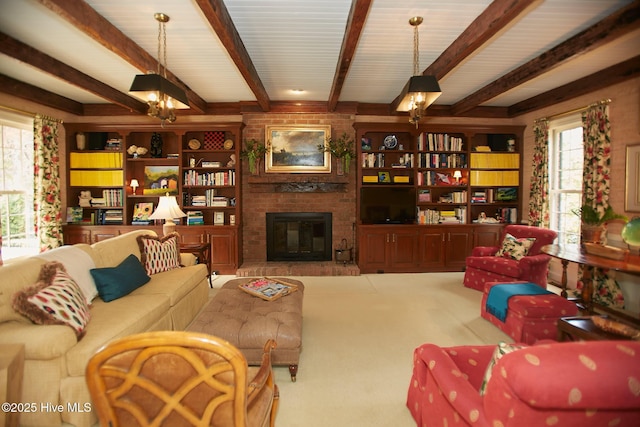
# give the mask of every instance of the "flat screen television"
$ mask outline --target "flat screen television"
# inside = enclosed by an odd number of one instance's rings
[[[402,187],[362,187],[360,195],[360,219],[363,224],[398,224],[415,223],[416,219],[416,188]]]

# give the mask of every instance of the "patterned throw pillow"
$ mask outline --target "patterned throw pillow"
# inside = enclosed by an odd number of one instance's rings
[[[515,260],[519,260],[526,256],[536,239],[534,238],[517,238],[507,232],[504,238],[501,247],[494,256],[503,257]]]
[[[147,274],[151,275],[181,267],[180,266],[180,256],[178,240],[178,233],[172,233],[162,238],[149,235],[138,236],[137,239],[140,249],[141,255],[141,261],[145,268]]]
[[[35,285],[25,288],[15,293],[12,298],[12,307],[19,313],[27,317],[36,324],[45,325],[57,324],[70,326],[75,332],[79,340],[84,335],[86,326],[90,319],[90,311],[83,294],[76,282],[68,275],[63,265],[58,262],[50,262],[42,266],[38,280]]]
[[[506,354],[522,349],[527,347],[527,345],[521,344],[510,344],[503,342],[499,342],[493,353],[491,360],[487,366],[483,380],[479,391],[481,396],[485,394],[487,384],[492,375],[492,372],[499,359]]]

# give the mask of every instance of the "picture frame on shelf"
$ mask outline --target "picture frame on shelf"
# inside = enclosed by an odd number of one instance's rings
[[[224,225],[224,219],[225,215],[223,211],[217,211],[215,212],[214,213],[214,225]]]
[[[390,173],[386,171],[380,171],[382,172],[378,172],[378,182],[381,183],[391,183]]]
[[[151,223],[151,221],[149,217],[153,211],[153,202],[141,202],[135,204],[132,219],[132,224],[147,225]]]
[[[178,195],[179,170],[178,166],[145,166],[144,171],[144,182],[143,195],[155,195],[160,196],[168,194],[169,195]]]
[[[306,127],[300,126],[265,126],[265,141],[267,141],[267,147],[265,173],[331,173],[331,153],[327,151],[319,151],[318,146],[326,145],[328,139],[331,135],[331,125]]]
[[[640,212],[640,144],[633,144],[626,147],[626,175],[625,198],[625,210],[631,212]]]

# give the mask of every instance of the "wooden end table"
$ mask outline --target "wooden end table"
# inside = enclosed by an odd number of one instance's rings
[[[592,320],[592,316],[578,316],[574,317],[568,317],[560,318],[557,323],[558,335],[558,341],[587,340],[585,341],[600,340],[629,340],[630,338],[617,334],[607,332],[597,327]]]
[[[198,258],[199,262],[203,262],[206,266],[208,271],[208,277],[210,288],[212,288],[212,281],[211,277],[212,273],[211,248],[211,242],[205,242],[203,243],[180,243],[179,248],[181,253],[190,253],[195,254]]]
[[[2,344],[0,347],[0,401],[3,403],[22,403],[22,389],[24,362],[24,354],[25,350],[23,344]],[[19,425],[20,411],[0,411],[0,426],[16,427]]]

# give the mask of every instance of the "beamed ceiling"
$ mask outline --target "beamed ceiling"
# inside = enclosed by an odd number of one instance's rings
[[[146,105],[127,94],[134,75],[157,69],[158,26],[152,15],[162,11],[172,18],[167,25],[168,77],[186,90],[191,108],[177,114],[238,114],[254,112],[342,112],[383,115],[394,114],[400,92],[413,71],[413,29],[407,22],[412,15],[425,17],[420,29],[420,71],[436,76],[444,93],[427,112],[433,116],[513,117],[638,76],[640,69],[640,1],[618,0],[259,0],[2,0],[0,19],[0,91],[80,116],[146,114]]]

